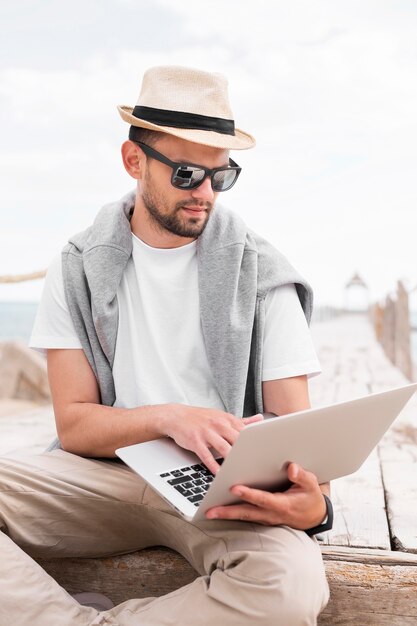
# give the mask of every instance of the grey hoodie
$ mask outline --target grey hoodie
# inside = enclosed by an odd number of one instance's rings
[[[237,214],[217,205],[197,243],[197,250],[201,323],[208,359],[217,389],[228,412],[241,417],[263,411],[261,378],[266,294],[276,286],[294,283],[308,323],[312,313],[312,292],[310,286],[294,269],[283,255],[264,239],[248,229]],[[112,371],[118,327],[118,310],[117,291],[125,268],[132,251],[132,237],[130,223],[135,201],[135,190],[121,199],[102,208],[91,227],[71,238],[62,253],[63,273],[66,298],[75,328],[85,353],[98,381],[102,404],[112,406],[116,400]]]

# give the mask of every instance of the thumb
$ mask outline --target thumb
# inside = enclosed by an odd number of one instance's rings
[[[289,480],[294,483],[302,485],[305,483],[306,473],[301,466],[293,462],[289,464],[287,471]]]
[[[287,474],[290,481],[298,485],[305,490],[314,490],[318,485],[318,481],[316,475],[300,466],[299,464],[293,462],[288,465]]]

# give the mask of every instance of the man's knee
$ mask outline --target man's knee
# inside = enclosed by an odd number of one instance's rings
[[[277,601],[271,609],[269,624],[273,624],[277,626],[316,626],[318,616],[328,603],[329,597],[329,587],[324,573],[319,568],[315,577],[304,576],[298,571],[297,578],[297,584],[290,584],[291,576],[284,586],[280,585],[277,596]],[[268,618],[265,623],[268,624]]]
[[[232,554],[224,572],[235,587],[233,604],[241,613],[241,624],[256,622],[257,626],[313,626],[317,623],[317,617],[329,600],[329,589],[320,552],[315,545],[313,550],[306,550],[305,557],[291,559],[281,553],[267,552],[252,552]]]

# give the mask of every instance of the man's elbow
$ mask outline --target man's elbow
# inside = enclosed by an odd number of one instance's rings
[[[67,452],[81,456],[87,456],[88,438],[83,435],[82,416],[80,413],[80,403],[74,403],[55,411],[55,415],[57,434],[63,450]]]

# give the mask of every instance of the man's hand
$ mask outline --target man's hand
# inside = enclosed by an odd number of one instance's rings
[[[178,445],[195,453],[214,475],[220,468],[213,455],[210,448],[217,450],[222,457],[226,457],[242,429],[249,424],[263,420],[262,414],[240,419],[233,415],[219,410],[176,404],[178,405],[170,405],[170,410],[161,421],[161,432],[175,440]]]
[[[257,523],[267,525],[286,525],[293,528],[303,530],[311,528],[323,522],[326,515],[326,506],[324,498],[316,477],[313,473],[307,471],[293,462],[288,467],[288,479],[294,483],[286,492],[272,493],[239,485],[232,487],[231,492],[245,501],[241,504],[215,507],[206,512],[207,519],[231,519]]]

